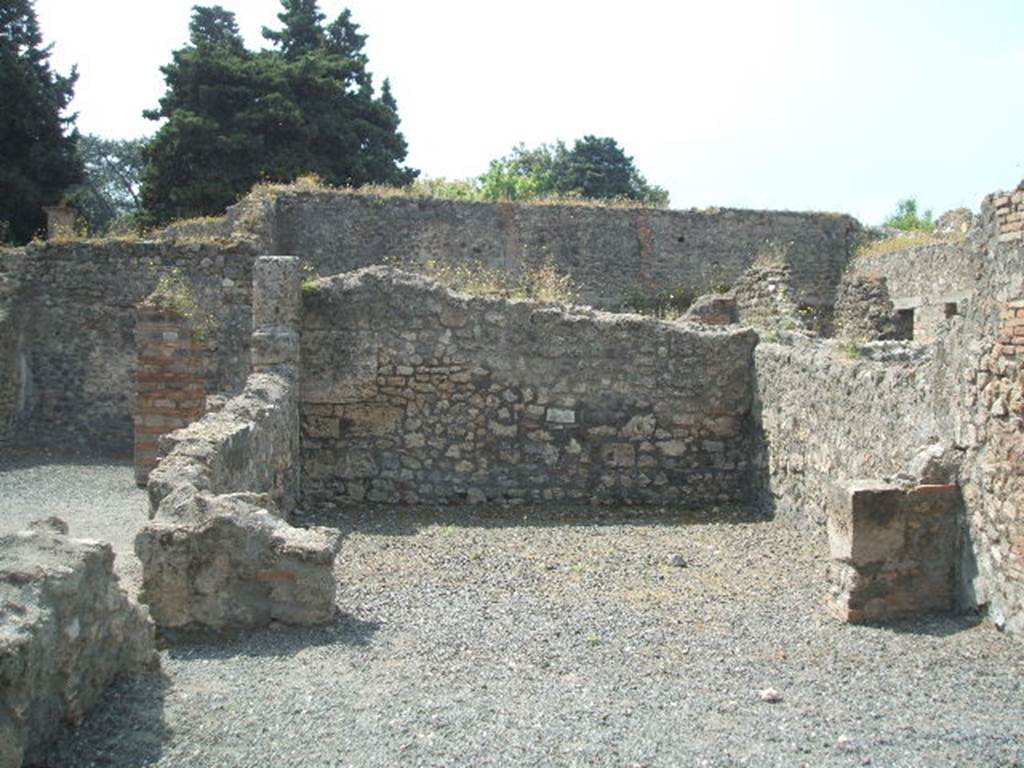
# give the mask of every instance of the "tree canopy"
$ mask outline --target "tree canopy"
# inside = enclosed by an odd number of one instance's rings
[[[101,234],[112,230],[129,231],[136,228],[140,205],[140,193],[143,153],[146,143],[145,139],[111,140],[85,133],[79,137],[78,150],[84,165],[83,182],[68,193],[68,202],[80,212],[92,233]]]
[[[613,138],[588,135],[576,141],[570,149],[561,141],[532,148],[519,144],[509,155],[491,161],[487,171],[480,178],[482,194],[489,199],[525,199],[554,196],[575,196],[590,199],[624,198],[660,205],[668,205],[668,194],[663,188],[650,185]]]
[[[152,222],[219,212],[259,181],[287,182],[306,174],[316,174],[329,184],[358,186],[367,183],[408,184],[417,173],[402,166],[408,148],[400,130],[396,103],[386,79],[377,95],[363,50],[365,38],[347,10],[325,27],[316,0],[282,0],[281,30],[263,30],[275,49],[254,52],[246,49],[233,14],[218,6],[193,8],[189,45],[172,53],[172,62],[162,68],[168,88],[157,109],[145,113],[152,119],[167,118],[146,151],[142,195],[143,205]]]
[[[31,0],[4,0],[0,5],[0,241],[26,242],[43,229],[45,222],[43,206],[59,204],[66,188],[78,181],[81,175],[81,164],[76,153],[77,134],[74,129],[74,116],[65,116],[64,111],[71,101],[77,75],[74,68],[67,77],[54,72],[49,65],[50,47],[44,47]]]

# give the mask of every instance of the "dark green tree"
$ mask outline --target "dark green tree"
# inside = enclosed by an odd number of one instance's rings
[[[121,231],[135,229],[140,211],[140,191],[145,139],[121,140],[108,140],[88,133],[79,137],[78,150],[84,165],[84,178],[81,184],[71,190],[68,195],[68,202],[79,210],[93,234],[101,234],[112,230]]]
[[[75,117],[63,115],[72,98],[77,74],[74,68],[67,77],[54,72],[49,65],[50,47],[42,46],[42,38],[31,0],[0,0],[0,241],[24,243],[43,229],[46,222],[42,207],[59,203],[65,190],[81,178],[81,164],[76,153],[77,134],[73,128]]]
[[[294,60],[302,56],[316,52],[324,47],[325,37],[322,22],[326,16],[318,10],[318,0],[281,0],[284,11],[276,16],[283,25],[282,30],[273,30],[264,26],[262,32],[264,37],[272,42],[288,60]]]
[[[576,141],[571,149],[558,151],[555,156],[552,173],[554,189],[561,193],[575,193],[587,199],[625,198],[667,205],[667,191],[650,186],[634,165],[633,159],[625,154],[614,138],[588,135]]]
[[[167,120],[148,149],[142,200],[152,222],[220,212],[258,181],[290,181],[304,174],[316,174],[332,185],[404,184],[415,178],[416,172],[401,166],[407,150],[388,81],[376,97],[363,48],[364,38],[346,10],[325,29],[315,1],[282,0],[284,29],[264,33],[277,44],[277,50],[253,52],[245,50],[232,14],[220,8],[194,8],[189,46],[174,52],[172,63],[163,68],[168,89],[158,108],[146,115]]]

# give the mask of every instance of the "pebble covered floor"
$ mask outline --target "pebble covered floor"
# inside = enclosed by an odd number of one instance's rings
[[[938,618],[887,628],[841,626],[823,611],[824,546],[801,532],[722,511],[706,515],[560,514],[520,508],[508,510],[354,510],[309,520],[340,525],[347,535],[338,564],[338,620],[319,628],[274,627],[241,635],[165,635],[159,673],[118,682],[85,720],[54,745],[49,762],[53,766],[651,766],[1024,766],[1024,644],[968,617]],[[46,513],[66,516],[75,535],[112,540],[125,584],[135,589],[130,540],[145,518],[146,504],[127,464],[63,463],[23,457],[0,466],[0,528],[7,530]]]

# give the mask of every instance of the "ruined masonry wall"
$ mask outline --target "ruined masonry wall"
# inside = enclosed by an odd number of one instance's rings
[[[278,195],[272,225],[262,230],[272,232],[271,252],[298,254],[327,276],[377,264],[389,264],[406,268],[432,260],[460,263],[477,262],[491,268],[514,271],[551,263],[580,286],[580,301],[600,307],[616,307],[631,293],[652,295],[686,289],[698,295],[720,286],[731,286],[760,253],[771,247],[784,249],[791,267],[799,305],[828,306],[861,228],[854,218],[838,214],[718,209],[681,211],[564,205],[503,204],[346,194],[342,192],[291,192]],[[234,219],[253,219],[234,213]]]
[[[930,380],[933,363],[926,351],[894,342],[867,345],[855,351],[845,351],[834,342],[817,342],[792,334],[783,334],[778,343],[761,343],[756,350],[756,392],[755,415],[761,428],[758,464],[761,471],[762,505],[793,525],[823,532],[833,482],[894,475],[924,447],[946,434],[933,414]]]
[[[850,277],[858,276],[870,279],[884,278],[895,310],[913,311],[913,339],[920,342],[927,342],[943,335],[947,316],[947,304],[957,304],[956,312],[961,314],[976,292],[978,284],[977,260],[975,254],[979,247],[979,233],[974,231],[962,239],[935,243],[874,256],[859,256],[851,262]]]
[[[183,428],[160,438],[160,451],[165,457],[151,474],[148,488],[152,509],[157,510],[164,498],[183,486],[191,486],[188,492],[203,491],[214,494],[245,493],[267,494],[284,515],[293,510],[299,491],[298,351],[298,329],[300,266],[297,259],[285,257],[259,258],[254,268],[254,348],[252,357],[253,371],[241,393],[227,401],[224,407]]]
[[[970,367],[965,373],[968,392],[967,404],[972,405],[975,418],[969,425],[967,441],[975,444],[977,453],[969,466],[965,494],[980,577],[976,599],[991,605],[990,616],[996,624],[1017,632],[1024,632],[1024,302],[1024,298],[1004,305],[999,335],[982,356],[976,369]]]
[[[750,330],[705,330],[636,317],[574,312],[528,302],[457,295],[424,278],[386,268],[372,268],[323,280],[305,292],[301,392],[303,503],[309,509],[349,502],[452,503],[492,500],[709,505],[743,500],[749,487],[751,355],[757,336]]]
[[[211,391],[240,391],[248,372],[251,325],[251,274],[253,257],[247,246],[133,241],[107,241],[33,245],[22,249],[0,249],[0,272],[14,276],[21,285],[10,307],[25,377],[18,385],[18,434],[30,441],[132,454],[136,366],[135,307],[153,291],[160,276],[176,268],[193,291],[200,313],[211,315],[209,384]],[[10,370],[10,334],[4,333],[0,348],[0,369]],[[0,393],[3,389],[4,374],[0,373]]]

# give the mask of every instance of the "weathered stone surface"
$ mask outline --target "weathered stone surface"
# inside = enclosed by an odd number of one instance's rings
[[[162,439],[165,457],[151,474],[148,486],[153,520],[138,534],[134,546],[143,566],[143,596],[160,626],[259,626],[273,620],[289,623],[315,623],[329,620],[334,614],[334,559],[340,543],[337,532],[325,529],[299,530],[285,522],[295,504],[299,486],[299,425],[295,366],[297,362],[299,274],[297,259],[281,257],[260,258],[255,271],[255,329],[292,340],[282,359],[268,360],[254,341],[254,366],[260,370],[249,377],[243,392],[197,422]]]
[[[140,532],[136,540],[136,551],[145,568],[141,598],[150,605],[154,619],[160,626],[175,627],[198,625],[214,628],[264,625],[273,620],[296,625],[329,621],[334,615],[336,585],[332,566],[341,541],[337,530],[323,528],[297,529],[244,496],[197,493],[186,499],[177,498],[173,513],[160,516]]]
[[[885,340],[898,339],[895,309],[888,292],[887,284],[884,277],[858,275],[846,275],[839,287],[834,315],[835,335],[840,338],[858,343]]]
[[[0,538],[0,765],[15,767],[36,761],[62,724],[79,721],[117,675],[141,670],[158,663],[154,648],[154,627],[145,608],[139,607],[123,593],[113,572],[114,555],[109,544],[69,538],[66,524],[55,517],[35,523],[27,530]]]
[[[774,514],[801,527],[822,530],[825,523],[824,512],[831,502],[831,488],[835,478],[896,476],[923,448],[939,441],[947,432],[935,410],[935,360],[928,352],[909,343],[881,342],[860,346],[853,355],[840,344],[815,341],[796,334],[782,334],[772,343],[761,342],[755,353],[757,394],[754,403],[760,441],[758,459],[763,487],[762,505]]]
[[[831,556],[829,606],[838,617],[851,623],[892,621],[935,611],[948,611],[954,607],[958,522],[961,503],[960,490],[956,485],[924,485],[907,489],[876,481],[855,481],[837,486],[828,517],[828,532]]]
[[[729,325],[739,322],[739,316],[735,294],[730,292],[708,294],[698,297],[689,308],[684,316],[684,320],[707,325]]]
[[[748,329],[720,330],[638,317],[455,294],[423,277],[379,266],[323,280],[306,295],[302,358],[303,502],[306,507],[340,503],[551,502],[698,505],[741,501],[749,491],[751,354],[757,336]],[[444,319],[459,316],[457,328]]]
[[[136,342],[136,390],[134,420],[134,466],[136,483],[145,487],[150,472],[158,462],[160,437],[190,424],[203,414],[206,401],[207,348],[195,319],[187,316],[164,296],[158,293],[147,298],[137,309]]]
[[[253,373],[241,394],[226,402],[223,408],[184,428],[161,437],[161,452],[165,457],[151,474],[147,488],[150,497],[151,514],[155,515],[164,497],[180,485],[192,485],[197,489],[219,494],[245,491],[268,494],[286,514],[294,508],[299,484],[297,395],[291,373]]]

